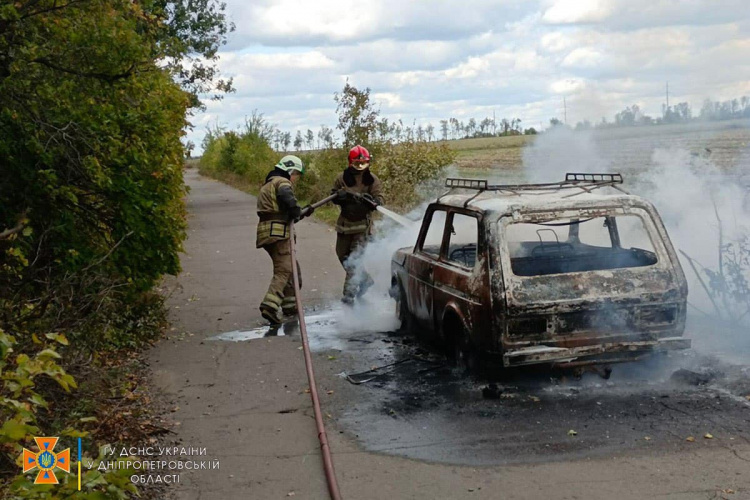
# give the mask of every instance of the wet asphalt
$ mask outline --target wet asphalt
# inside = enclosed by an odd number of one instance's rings
[[[535,463],[618,455],[641,451],[682,451],[697,446],[718,446],[730,449],[736,444],[750,444],[750,367],[724,360],[719,354],[702,354],[692,350],[671,353],[631,363],[613,365],[608,380],[593,371],[581,374],[539,366],[507,371],[491,368],[477,376],[451,366],[436,346],[421,344],[415,337],[396,331],[372,331],[340,328],[337,321],[349,312],[337,305],[307,312],[306,319],[311,344],[316,354],[316,370],[332,389],[325,403],[325,410],[338,429],[367,450],[431,462],[474,466]],[[293,320],[279,327],[262,327],[247,331],[228,332],[211,338],[218,341],[249,341],[276,336],[299,338],[299,325]]]

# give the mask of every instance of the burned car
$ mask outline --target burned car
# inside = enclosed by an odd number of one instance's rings
[[[484,180],[448,178],[448,191],[427,207],[415,247],[398,249],[392,257],[391,294],[396,300],[403,329],[417,331],[447,347],[448,355],[470,368],[480,359],[493,359],[505,367],[545,363],[563,367],[613,363],[636,359],[656,352],[690,348],[690,340],[682,336],[686,324],[687,281],[659,214],[651,203],[622,189],[621,174],[570,174],[561,182],[545,184],[493,185]]]

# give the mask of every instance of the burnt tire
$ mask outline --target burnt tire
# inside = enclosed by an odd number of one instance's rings
[[[455,319],[445,324],[447,344],[446,354],[450,364],[468,374],[476,375],[480,373],[480,359],[479,352],[471,341],[469,333],[459,320]]]

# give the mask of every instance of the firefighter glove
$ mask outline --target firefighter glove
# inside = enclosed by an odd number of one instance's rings
[[[301,209],[300,219],[302,219],[311,215],[312,215],[315,209],[311,205],[307,205]]]
[[[301,218],[301,211],[300,207],[296,206],[295,206],[289,209],[289,215],[290,219],[296,222],[297,221]]]
[[[361,195],[363,202],[371,207],[371,209],[375,210],[377,206],[379,206],[378,202],[373,196],[368,193],[365,193]]]
[[[348,198],[349,194],[345,189],[340,189],[336,192],[336,196],[335,200],[338,202],[342,202],[346,200]]]

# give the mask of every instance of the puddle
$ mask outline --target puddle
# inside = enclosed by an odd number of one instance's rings
[[[337,350],[342,351],[360,350],[362,346],[374,343],[371,335],[394,329],[391,308],[377,308],[376,314],[372,313],[372,303],[365,302],[351,307],[335,303],[323,309],[306,310],[305,315],[308,335],[311,347],[315,351]],[[208,338],[207,340],[239,342],[278,336],[300,337],[299,322],[295,320],[276,326],[264,326],[247,330],[238,330],[222,333]]]
[[[297,321],[291,321],[281,325],[273,326],[267,326],[245,331],[237,330],[220,334],[209,338],[206,340],[228,341],[237,342],[246,341],[269,337],[280,336],[293,336],[299,334],[299,325]]]

